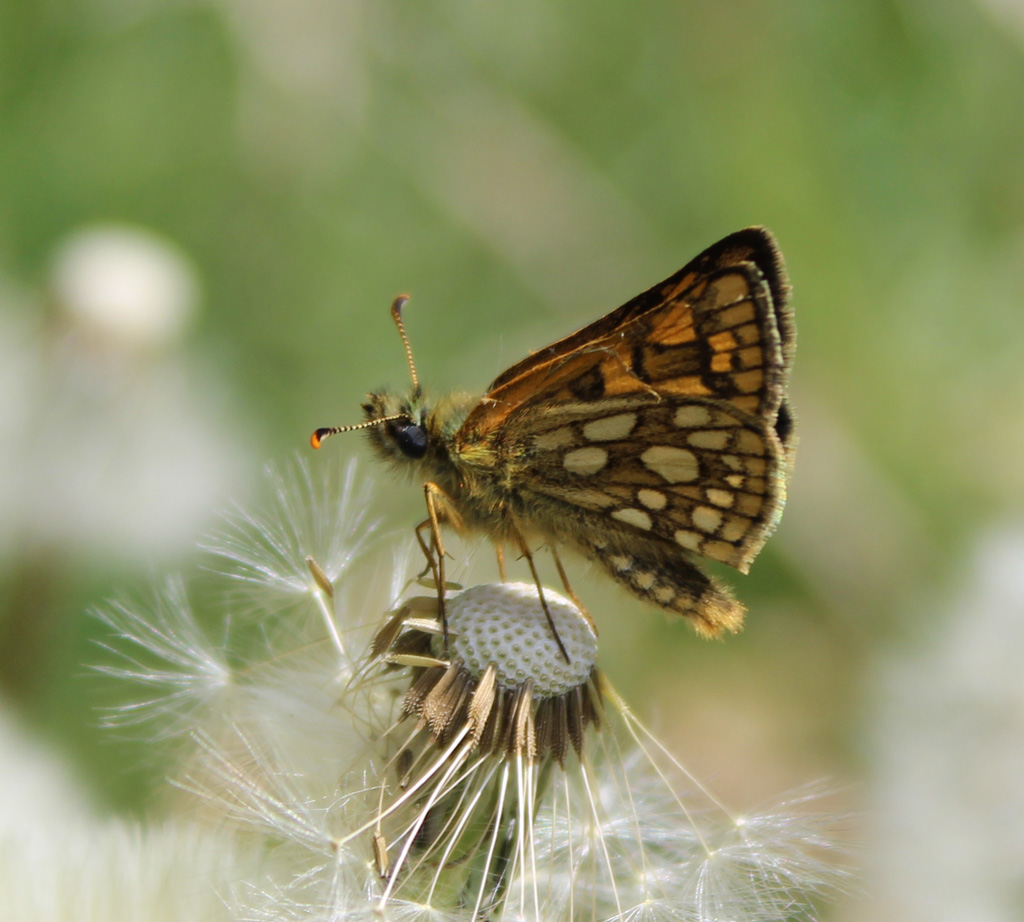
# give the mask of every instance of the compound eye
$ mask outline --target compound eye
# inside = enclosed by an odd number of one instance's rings
[[[426,454],[428,441],[426,430],[421,425],[403,422],[396,424],[393,428],[394,437],[401,451],[409,457],[416,459],[421,458]]]

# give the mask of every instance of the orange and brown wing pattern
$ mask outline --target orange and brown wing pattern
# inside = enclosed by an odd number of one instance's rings
[[[793,325],[785,305],[788,289],[774,239],[763,229],[751,228],[726,237],[669,278],[598,321],[519,362],[495,380],[481,404],[467,418],[458,437],[462,443],[480,442],[502,427],[509,413],[526,404],[543,405],[563,401],[588,401],[639,393],[679,398],[702,397],[728,401],[741,410],[772,420],[779,410],[792,347]]]

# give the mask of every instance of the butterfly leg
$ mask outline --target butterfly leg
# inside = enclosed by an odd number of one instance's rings
[[[498,542],[495,546],[500,582],[506,582],[507,578],[505,564],[505,553],[504,544]]]
[[[590,623],[593,628],[595,626],[592,618],[574,591],[569,582],[568,577],[556,548],[553,544],[549,546],[557,570],[565,590],[568,594],[575,605]]]
[[[433,482],[427,481],[424,485],[424,492],[428,513],[428,521],[422,524],[429,524],[431,534],[429,551],[425,550],[427,554],[430,568],[437,587],[439,613],[442,625],[444,646],[446,656],[449,649],[449,637],[446,610],[446,597],[447,585],[445,577],[445,558],[447,554],[442,543],[440,526],[442,514],[450,509],[448,494]],[[425,544],[421,539],[421,548]]]
[[[435,560],[436,552],[432,545],[432,536],[430,544],[423,536],[424,531],[430,531],[432,523],[429,517],[415,527],[414,532],[417,542],[427,562],[423,570],[418,573],[416,579],[422,579],[429,571],[436,579],[435,568]]]
[[[539,574],[536,568],[533,557],[523,536],[516,531],[516,538],[523,556],[527,562],[534,580],[543,609],[553,636],[564,660],[568,663],[570,659],[556,628],[545,598]]]

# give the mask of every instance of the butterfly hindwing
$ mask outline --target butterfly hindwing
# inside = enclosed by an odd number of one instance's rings
[[[784,464],[775,433],[756,418],[725,403],[704,399],[677,401],[643,394],[628,398],[609,398],[593,403],[568,403],[530,411],[520,426],[517,413],[507,423],[517,453],[522,454],[531,473],[522,486],[527,507],[532,494],[602,515],[612,524],[627,526],[635,536],[669,543],[680,557],[684,550],[745,570],[773,528],[784,501]]]

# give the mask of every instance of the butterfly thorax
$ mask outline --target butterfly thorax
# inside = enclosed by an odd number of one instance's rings
[[[366,429],[373,449],[378,456],[419,483],[432,482],[453,500],[457,500],[459,516],[469,526],[491,528],[499,524],[503,502],[490,482],[490,488],[482,492],[477,488],[488,464],[486,460],[460,450],[457,441],[457,433],[471,409],[479,403],[479,399],[466,394],[452,394],[434,401],[417,388],[405,396],[385,391],[370,394],[363,408],[367,421],[398,417]]]

